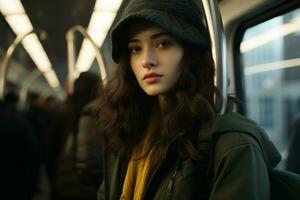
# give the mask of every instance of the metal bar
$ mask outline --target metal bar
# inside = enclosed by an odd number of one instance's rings
[[[89,40],[94,48],[96,56],[96,61],[97,61],[103,86],[106,84],[106,77],[107,75],[104,62],[100,50],[96,44],[83,27],[79,25],[77,25],[68,30],[66,36],[68,44],[68,53],[69,59],[68,57],[69,63],[69,69],[68,73],[71,78],[70,80],[73,88],[74,82],[74,73],[75,65],[74,60],[75,62],[74,55],[74,35],[75,31],[80,32],[83,36]],[[72,42],[72,46],[71,44]]]
[[[9,47],[6,52],[0,65],[0,100],[3,100],[4,98],[4,96],[5,80],[7,73],[8,63],[14,52],[19,43],[22,42],[23,39],[30,34],[34,32],[35,31],[31,31],[26,34],[18,36],[17,37]]]
[[[228,91],[227,82],[227,73],[226,50],[226,43],[223,25],[219,8],[215,0],[202,0],[203,5],[207,23],[211,39],[212,45],[212,54],[215,64],[215,73],[216,71],[215,80],[215,85],[219,90],[221,94],[222,100],[222,104],[218,112],[220,115],[224,114],[226,108],[227,102],[227,89]]]
[[[75,77],[74,76],[75,60],[75,56],[74,39],[74,31],[68,31],[66,36],[67,42],[68,60],[68,68],[67,85],[67,94],[71,94],[73,93],[74,85],[74,81]]]
[[[42,72],[37,69],[35,69],[28,77],[23,83],[21,88],[19,92],[19,96],[18,107],[20,110],[24,110],[25,108],[26,101],[28,96],[28,91],[30,86],[41,74],[42,76]]]

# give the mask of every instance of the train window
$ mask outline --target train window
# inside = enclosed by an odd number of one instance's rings
[[[300,18],[300,8],[251,27],[246,30],[240,44],[240,50],[243,78],[244,76],[245,97],[247,116],[260,124],[267,132],[281,153],[284,161],[287,155],[287,149],[291,123],[300,112]]]

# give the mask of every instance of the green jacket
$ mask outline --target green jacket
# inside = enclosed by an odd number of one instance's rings
[[[213,162],[204,163],[187,160],[175,159],[179,157],[173,152],[168,153],[164,161],[152,179],[146,191],[145,199],[164,200],[164,199],[181,200],[203,199],[218,200],[265,200],[270,199],[270,188],[268,170],[276,165],[280,160],[280,155],[262,129],[257,126],[254,122],[236,113],[229,113],[220,117],[217,122],[213,131],[204,131],[200,134],[199,143],[202,147],[213,144],[214,148],[213,158]],[[107,173],[109,184],[109,200],[119,199],[126,170],[126,163],[119,157],[109,153],[107,165],[109,169]],[[103,183],[98,190],[98,200],[105,200]],[[213,169],[210,177],[207,176],[208,163],[213,163]],[[216,137],[216,139],[211,138]]]

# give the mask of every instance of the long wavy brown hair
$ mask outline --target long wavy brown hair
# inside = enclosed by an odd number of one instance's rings
[[[183,156],[197,160],[199,157],[196,143],[200,130],[215,119],[217,109],[220,101],[218,99],[219,95],[214,83],[214,73],[215,75],[214,63],[210,52],[188,44],[183,43],[184,49],[184,55],[181,64],[182,68],[182,72],[176,85],[165,97],[166,106],[161,113],[160,124],[157,130],[151,146],[162,144],[166,146],[174,145]],[[140,142],[149,122],[152,111],[158,108],[157,97],[147,95],[139,86],[129,64],[129,52],[124,52],[114,73],[104,90],[103,94],[99,100],[99,113],[98,128],[108,142],[110,148],[119,153],[123,153],[130,152],[136,144]]]

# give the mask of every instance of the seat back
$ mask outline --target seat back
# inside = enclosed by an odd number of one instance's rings
[[[296,200],[300,199],[300,175],[288,171],[276,169],[272,169],[269,174],[270,178],[271,192],[271,199],[274,200],[283,200],[281,199],[288,200]]]

